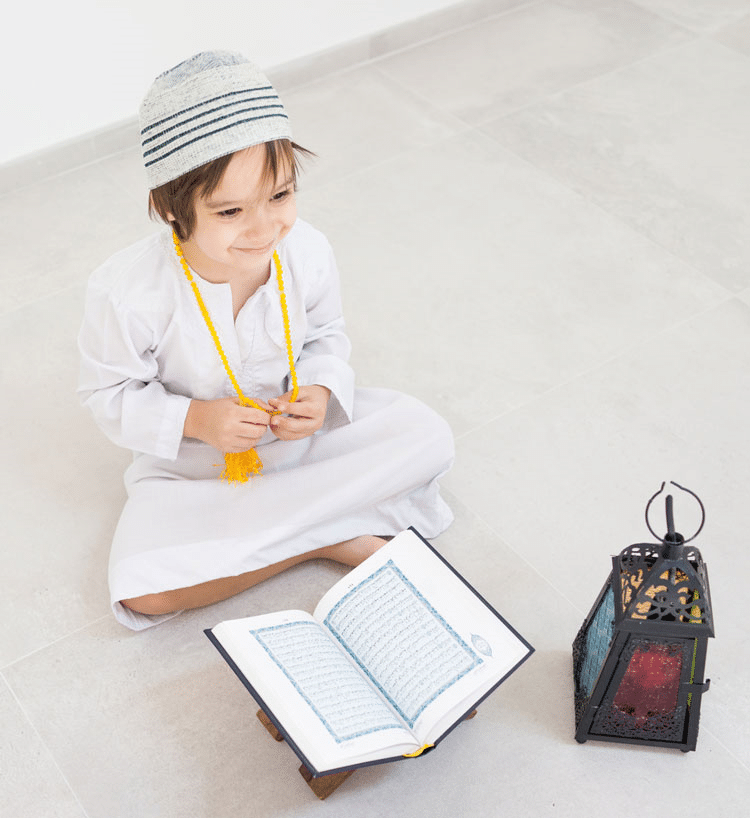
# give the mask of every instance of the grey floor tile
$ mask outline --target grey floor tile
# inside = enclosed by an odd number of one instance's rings
[[[557,588],[579,599],[585,577],[577,571],[580,561],[596,557],[604,548],[616,551],[649,535],[641,514],[647,500],[663,480],[673,480],[699,493],[709,509],[710,522],[742,525],[744,483],[748,475],[748,440],[737,433],[744,404],[730,396],[749,390],[747,345],[743,341],[750,329],[750,311],[746,305],[734,300],[665,332],[652,342],[635,346],[616,360],[461,438],[456,466],[446,478],[446,486],[470,508],[478,512],[511,547],[528,557],[542,571],[549,546],[528,550],[527,542],[560,541],[554,552],[566,558],[553,575],[561,581]],[[619,543],[609,544],[605,531],[621,532]],[[740,550],[730,545],[732,557],[743,560]]]
[[[741,52],[747,56],[750,56],[750,10],[747,14],[734,23],[722,28],[715,34],[715,39]],[[750,2],[748,3],[748,9],[750,9]]]
[[[750,282],[750,244],[746,228],[748,173],[743,157],[750,130],[750,119],[745,102],[750,84],[750,60],[711,41],[700,41],[648,59],[489,124],[485,130],[503,144],[555,176],[733,291],[745,288]]]
[[[2,801],[0,813],[3,817],[26,816],[37,818],[87,818],[74,795],[36,731],[21,710],[4,680],[0,674],[0,720],[2,724],[3,740],[0,744],[0,768],[2,772]]]
[[[637,6],[612,0],[547,0],[530,4],[383,60],[378,64],[382,70],[438,107],[475,125],[530,104],[551,93],[596,77],[691,37],[685,30]]]
[[[86,281],[92,270],[116,250],[121,249],[154,229],[145,218],[145,208],[124,197],[119,187],[105,175],[97,165],[88,165],[0,198],[0,243],[2,247],[3,261],[0,277],[4,292],[1,309],[5,312]]]
[[[525,162],[475,134],[457,136],[309,193],[302,213],[324,229],[336,247],[358,370],[371,385],[388,383],[421,396],[446,414],[457,434],[488,422],[493,417],[607,360],[636,339],[651,336],[667,323],[679,321],[727,298],[725,290]],[[389,328],[384,334],[372,331],[383,324]]]
[[[395,28],[373,36],[371,44],[371,58],[381,57],[395,51],[411,47],[421,42],[442,36],[451,31],[467,25],[473,25],[479,21],[496,15],[505,13],[536,0],[465,0],[460,3],[453,3],[427,16],[403,23]]]
[[[748,12],[750,5],[747,0],[632,0],[637,4],[697,32],[711,32],[736,21]]]
[[[6,546],[0,554],[0,563],[8,585],[0,598],[0,618],[15,625],[2,631],[0,638],[0,667],[108,613],[109,609],[106,575],[108,551],[114,525],[125,498],[121,475],[131,456],[108,443],[79,404],[75,394],[78,365],[76,341],[84,288],[80,286],[25,306],[0,318],[0,341],[7,354],[0,372],[0,392],[17,398],[4,400],[0,444],[6,465],[0,480],[0,498]]]
[[[291,120],[295,123],[294,140],[317,154],[317,158],[304,162],[305,172],[301,184],[304,189],[313,189],[321,184],[378,164],[416,146],[430,144],[450,136],[466,127],[459,121],[407,91],[373,67],[369,66],[338,74],[284,94],[284,102],[289,108]],[[339,115],[331,117],[331,111],[338,111]]]

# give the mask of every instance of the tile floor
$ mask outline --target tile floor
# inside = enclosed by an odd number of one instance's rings
[[[3,528],[0,663],[0,814],[14,818],[190,818],[290,816],[658,816],[665,810],[725,818],[744,815],[750,790],[750,649],[739,600],[747,593],[750,357],[750,0],[502,0],[494,16],[285,94],[299,141],[321,156],[303,182],[300,213],[327,233],[337,251],[359,380],[412,391],[445,414],[455,430],[458,459],[444,486],[457,522],[435,543],[538,649],[534,657],[437,751],[416,762],[363,769],[322,806],[306,788],[288,747],[271,742],[255,719],[253,703],[201,633],[222,619],[287,607],[309,608],[344,571],[332,564],[306,564],[232,600],[137,635],[116,624],[109,612],[106,582],[107,547],[123,500],[121,473],[129,457],[107,442],[75,401],[76,336],[87,273],[111,253],[154,229],[144,214],[144,192],[136,148],[0,198],[4,423],[1,427]],[[698,751],[692,753],[573,741],[570,643],[608,573],[610,554],[648,537],[642,509],[663,480],[676,480],[700,493],[709,514],[698,543],[710,569],[717,631],[709,647],[710,690],[703,701]],[[675,508],[687,531],[695,517],[681,500]]]

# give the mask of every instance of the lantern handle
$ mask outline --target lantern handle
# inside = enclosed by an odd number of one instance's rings
[[[680,485],[673,481],[670,481],[671,484],[693,496],[699,504],[701,510],[702,516],[701,524],[695,533],[691,537],[683,539],[682,545],[696,538],[701,531],[705,523],[705,509],[703,504],[699,497],[692,491]],[[665,538],[659,537],[650,525],[648,516],[650,507],[654,499],[661,494],[665,487],[666,483],[662,482],[660,489],[651,497],[647,504],[645,513],[646,525],[653,536],[658,540],[662,540]]]

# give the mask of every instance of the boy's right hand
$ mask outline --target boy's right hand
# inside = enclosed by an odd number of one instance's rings
[[[244,406],[238,403],[235,398],[228,397],[223,399],[204,401],[193,399],[188,409],[183,432],[184,436],[198,439],[219,450],[224,453],[246,451],[254,447],[264,434],[269,424],[272,409],[262,402],[257,401],[266,411]]]

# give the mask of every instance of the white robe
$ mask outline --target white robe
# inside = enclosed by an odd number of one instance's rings
[[[81,355],[80,397],[115,444],[134,450],[134,458],[125,475],[128,498],[115,534],[110,557],[109,581],[113,610],[119,622],[138,630],[173,616],[142,616],[121,605],[120,600],[192,585],[265,567],[290,557],[363,534],[392,535],[413,524],[425,537],[434,537],[447,527],[453,516],[439,495],[437,481],[453,461],[453,439],[446,422],[416,399],[388,390],[355,388],[342,316],[337,268],[326,237],[300,219],[279,246],[299,385],[323,384],[332,392],[325,424],[317,434],[299,441],[279,441],[269,430],[256,448],[263,462],[263,474],[239,485],[218,479],[224,455],[200,441],[183,437],[183,425],[191,398],[206,400],[235,395],[167,233],[158,233],[113,256],[91,275],[79,344]],[[289,390],[289,371],[278,289],[274,275],[252,295],[234,320],[230,284],[213,284],[195,276],[231,367],[245,395],[266,400]]]

